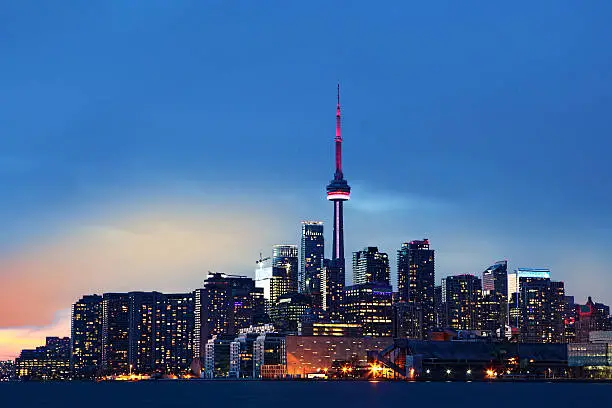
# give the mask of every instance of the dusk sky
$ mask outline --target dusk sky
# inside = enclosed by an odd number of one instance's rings
[[[0,8],[0,67],[0,180],[4,193],[0,205],[0,359],[17,356],[20,349],[43,344],[45,335],[69,335],[69,308],[82,294],[133,290],[190,291],[200,286],[208,270],[251,275],[260,252],[270,256],[272,243],[298,243],[301,219],[325,220],[329,254],[332,204],[325,200],[325,187],[333,175],[336,82],[342,83],[344,174],[352,188],[352,200],[345,204],[346,253],[374,245],[390,254],[394,286],[396,251],[404,241],[427,237],[436,251],[436,280],[449,274],[480,273],[493,262],[507,258],[511,267],[550,267],[553,279],[565,281],[567,293],[583,303],[590,294],[597,301],[612,304],[610,253],[612,246],[612,41],[612,2],[604,1],[541,0],[504,3],[487,1],[376,2],[204,1],[5,1]]]

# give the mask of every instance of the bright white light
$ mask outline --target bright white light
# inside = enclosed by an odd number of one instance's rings
[[[327,194],[327,199],[330,200],[348,200],[350,199],[350,195],[349,193],[339,192],[331,192]]]
[[[449,369],[447,369],[446,372],[447,374],[451,374],[451,370]]]
[[[468,369],[467,371],[467,375],[471,375],[471,369]]]

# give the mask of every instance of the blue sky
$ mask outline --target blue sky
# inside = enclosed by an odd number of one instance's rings
[[[198,224],[184,221],[191,216],[201,221],[202,243],[225,233],[222,220],[244,220],[244,238],[239,249],[229,244],[186,265],[180,251],[163,260],[138,260],[138,273],[111,261],[103,268],[80,268],[78,285],[71,286],[56,303],[67,306],[85,290],[100,292],[118,288],[193,289],[209,269],[250,274],[255,259],[274,242],[297,242],[300,219],[330,219],[332,208],[324,199],[324,187],[332,176],[335,88],[339,79],[342,87],[345,176],[353,187],[353,197],[346,207],[347,253],[374,244],[389,252],[393,260],[402,241],[429,237],[437,252],[437,276],[480,271],[504,257],[514,266],[551,267],[554,278],[566,281],[567,291],[582,301],[591,293],[597,301],[612,302],[608,255],[612,239],[611,173],[612,45],[609,40],[612,5],[608,2],[549,1],[500,3],[480,1],[386,2],[186,1],[125,1],[102,2],[22,1],[3,4],[0,19],[1,74],[0,79],[0,182],[5,189],[0,205],[0,257],[12,264],[52,256],[60,266],[52,272],[34,265],[26,283],[35,285],[41,275],[57,274],[58,285],[66,282],[62,265],[75,266],[70,244],[78,241],[106,260],[118,255],[95,239],[86,241],[83,229],[103,227],[154,235],[149,224],[157,224],[155,249],[176,234]],[[20,269],[0,268],[0,279],[13,282]],[[137,253],[147,258],[150,240],[137,242]],[[23,325],[51,324],[52,317],[39,321],[24,317]],[[20,325],[5,319],[0,326]]]

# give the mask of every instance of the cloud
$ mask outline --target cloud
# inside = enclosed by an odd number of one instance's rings
[[[130,212],[115,211],[106,216],[73,223],[65,233],[43,244],[14,253],[0,262],[0,327],[43,326],[51,324],[56,312],[69,306],[83,294],[136,290],[158,290],[170,292],[190,291],[200,286],[208,270],[218,270],[230,273],[250,274],[260,250],[273,244],[281,234],[282,216],[261,208],[253,200],[233,198],[235,204],[215,205],[172,203],[132,206]]]
[[[416,195],[409,195],[401,193],[394,193],[372,189],[366,186],[360,185],[356,185],[352,187],[351,206],[360,211],[374,213],[398,211],[424,211],[439,212],[450,205],[441,201]]]

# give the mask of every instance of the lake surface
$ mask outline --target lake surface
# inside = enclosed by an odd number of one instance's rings
[[[577,408],[587,406],[612,407],[612,384],[576,383],[455,383],[355,382],[330,382],[188,381],[146,381],[132,383],[125,382],[84,383],[80,382],[48,383],[27,382],[23,383],[0,383],[0,407],[71,407],[94,408],[131,407],[135,408],[172,407],[207,408],[211,407],[322,408],[388,407],[397,408],[473,407],[512,408],[534,407]]]

